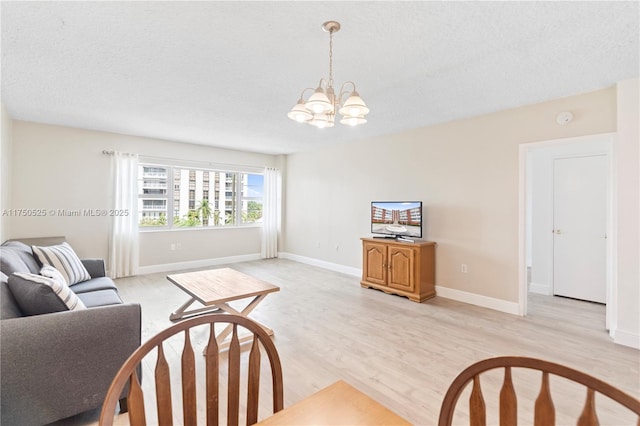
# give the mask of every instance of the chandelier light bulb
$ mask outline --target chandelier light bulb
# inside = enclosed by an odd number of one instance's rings
[[[364,102],[357,92],[354,90],[349,97],[344,103],[343,107],[338,111],[344,116],[363,116],[367,114],[369,110]]]
[[[292,109],[288,114],[288,117],[295,121],[300,122],[306,122],[312,119],[313,115],[309,112],[305,106],[305,101],[301,98]]]
[[[299,122],[303,122],[307,121],[307,120],[303,114],[297,113],[299,114],[295,114],[295,118],[294,116],[295,121]]]
[[[318,87],[313,94],[305,104],[307,109],[315,113],[322,113],[331,111],[334,107],[322,88]]]
[[[305,101],[302,97],[287,115],[296,122],[305,122],[318,128],[333,127],[335,122],[335,116],[338,111],[343,117],[339,122],[346,125],[354,126],[366,123],[365,115],[369,113],[369,109],[356,91],[354,83],[350,81],[342,85],[342,88],[337,96],[333,86],[333,57],[332,53],[333,47],[333,34],[339,31],[341,27],[337,21],[328,21],[322,24],[323,30],[329,33],[330,38],[329,49],[329,79],[320,79],[320,83],[316,89],[308,88],[303,91],[303,95],[308,90],[314,90],[313,94]],[[346,85],[350,85],[354,88],[351,92],[343,90]],[[349,95],[343,104],[342,101],[344,95]]]
[[[353,127],[362,124],[366,123],[368,121],[363,117],[365,116],[346,116],[339,122],[342,124],[348,125]]]
[[[309,123],[318,128],[323,128],[327,127],[328,121],[326,114],[318,113],[319,114],[315,114],[313,118]]]
[[[291,109],[288,114],[289,118],[299,123],[303,123],[312,119],[313,115],[307,109],[304,104],[304,99],[300,98],[296,104]]]

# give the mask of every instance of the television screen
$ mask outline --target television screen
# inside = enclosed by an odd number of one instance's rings
[[[374,234],[381,234],[393,236],[422,238],[422,201],[400,202],[375,201],[371,203],[371,232]]]

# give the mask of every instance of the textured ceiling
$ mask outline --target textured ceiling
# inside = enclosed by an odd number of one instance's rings
[[[1,1],[2,60],[2,101],[11,118],[267,153],[289,153],[439,123],[604,88],[620,80],[639,76],[639,2],[229,2],[15,2]],[[343,29],[334,36],[334,79],[338,85],[352,79],[371,111],[366,125],[352,128],[338,124],[332,129],[318,129],[289,120],[286,114],[305,87],[313,86],[328,73],[328,35],[319,28],[325,20],[338,20]]]

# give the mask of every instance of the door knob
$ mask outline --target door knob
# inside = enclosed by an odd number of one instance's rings
[[[553,230],[552,232],[559,235],[560,234],[563,232],[559,229],[555,229],[557,230]]]

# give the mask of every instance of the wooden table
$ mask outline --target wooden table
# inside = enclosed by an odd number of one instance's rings
[[[410,425],[410,423],[363,393],[341,380],[320,391],[258,423],[258,425],[348,425],[352,426],[359,425]]]
[[[170,320],[175,321],[195,315],[221,311],[246,317],[269,293],[280,291],[278,286],[273,285],[229,268],[207,270],[169,275],[167,279],[192,297],[169,316]],[[240,312],[226,303],[233,301],[252,297],[253,298]],[[232,330],[230,325],[217,336],[218,343],[222,343]],[[205,307],[188,310],[186,309],[197,301]],[[270,336],[274,334],[270,328],[260,324]]]

